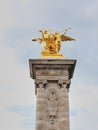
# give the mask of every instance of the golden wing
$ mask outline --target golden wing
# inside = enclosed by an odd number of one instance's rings
[[[61,41],[68,41],[75,40],[75,39],[68,36],[62,35],[61,36]]]

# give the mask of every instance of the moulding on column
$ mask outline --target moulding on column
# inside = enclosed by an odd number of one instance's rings
[[[29,60],[30,72],[30,77],[34,79],[48,79],[52,80],[65,79],[71,79],[73,76],[75,66],[76,62],[76,60],[72,60],[58,59],[31,59]]]

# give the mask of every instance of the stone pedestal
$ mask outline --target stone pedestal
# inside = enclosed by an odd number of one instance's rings
[[[37,59],[33,60],[31,59],[29,60],[30,70],[30,74],[31,78],[35,80],[35,93],[37,97],[36,104],[36,130],[69,130],[69,110],[68,93],[69,89],[75,66],[76,62],[76,60],[55,59]]]

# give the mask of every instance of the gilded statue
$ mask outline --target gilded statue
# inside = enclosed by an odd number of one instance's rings
[[[54,32],[54,33],[50,31],[46,30],[39,30],[39,33],[40,31],[42,36],[40,38],[32,39],[32,41],[36,41],[42,44],[42,47],[45,49],[41,51],[41,57],[47,57],[45,58],[52,57],[57,58],[55,57],[60,58],[64,57],[63,56],[62,54],[59,54],[61,47],[61,42],[66,41],[70,41],[75,40],[75,39],[65,35],[69,28],[65,30],[63,34],[61,34],[58,32]]]

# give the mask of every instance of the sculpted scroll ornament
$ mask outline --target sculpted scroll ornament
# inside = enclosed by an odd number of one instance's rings
[[[71,82],[71,80],[69,79],[65,80],[58,80],[58,84],[62,87],[60,88],[64,88],[64,87],[69,89]]]
[[[45,85],[48,83],[47,80],[41,80],[37,79],[39,80],[35,80],[35,95],[37,95],[37,89],[40,88],[45,88]]]

